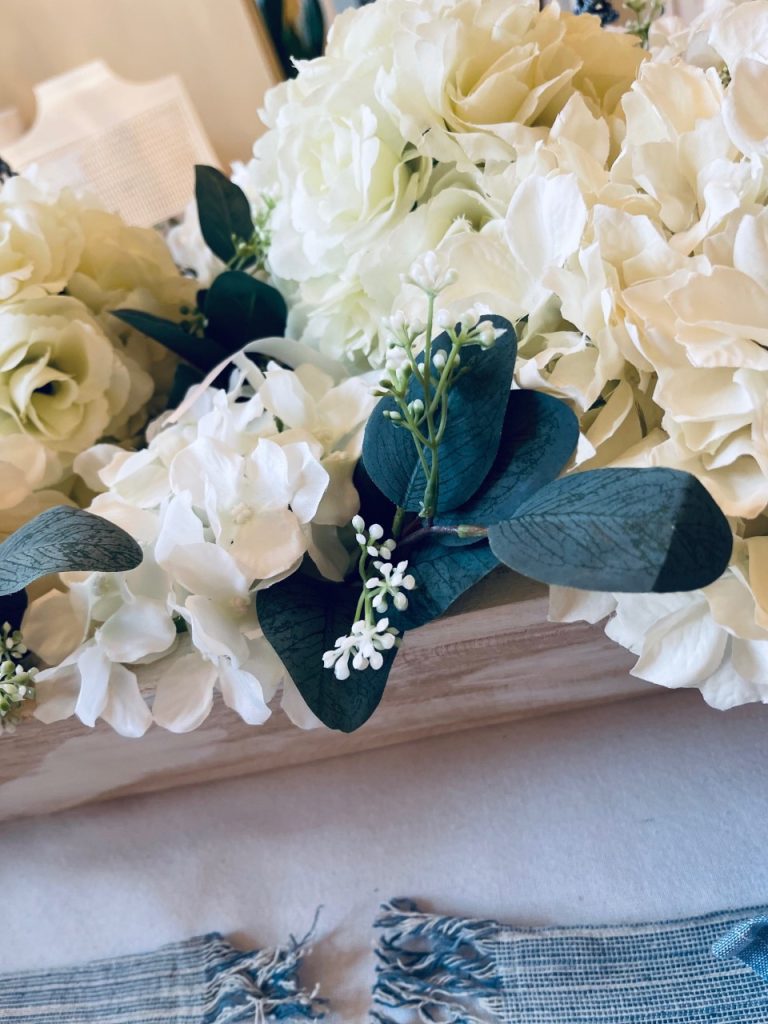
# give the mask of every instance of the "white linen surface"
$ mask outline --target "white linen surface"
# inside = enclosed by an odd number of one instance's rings
[[[665,918],[768,902],[768,818],[764,786],[768,754],[768,708],[748,707],[724,714],[707,709],[697,692],[660,693],[641,700],[466,733],[237,780],[113,803],[0,826],[3,970],[59,964],[144,949],[215,929],[243,944],[272,944],[306,931],[319,904],[324,906],[307,976],[320,980],[345,1024],[365,1021],[372,971],[371,926],[379,901],[404,894],[446,912],[495,917],[518,924],[613,922]]]

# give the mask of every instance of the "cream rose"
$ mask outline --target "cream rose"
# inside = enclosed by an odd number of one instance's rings
[[[38,295],[58,293],[66,286],[80,259],[84,243],[77,202],[69,192],[56,196],[49,195],[22,176],[14,176],[0,186],[0,302]]]
[[[408,146],[396,126],[375,99],[368,67],[350,66],[346,75],[321,60],[299,79],[279,85],[268,95],[265,117],[272,130],[254,148],[256,167],[265,186],[275,187],[279,198],[271,223],[270,269],[279,277],[299,281],[342,270],[351,254],[370,245],[406,215],[423,193],[432,165]]]
[[[179,308],[184,305],[194,305],[196,283],[192,280],[181,276],[163,239],[156,231],[128,225],[117,215],[98,209],[88,209],[81,213],[80,219],[83,235],[83,248],[66,290],[80,300],[96,315],[119,308],[139,309],[173,319],[179,319]]]
[[[482,227],[492,216],[489,205],[464,176],[449,173],[433,184],[430,197],[400,221],[374,249],[366,250],[340,275],[314,279],[300,284],[289,322],[289,330],[333,358],[354,360],[364,368],[367,362],[374,366],[381,365],[388,339],[382,333],[382,323],[403,300],[401,278],[415,259],[438,246],[448,233]]]
[[[105,333],[130,361],[137,363],[154,381],[155,399],[139,426],[162,411],[178,364],[178,359],[167,349],[111,315],[111,311],[121,308],[136,309],[171,320],[181,320],[182,308],[194,308],[197,281],[181,275],[164,240],[156,231],[127,225],[119,216],[99,209],[87,209],[80,214],[85,246],[66,292],[82,301],[96,317]]]
[[[562,13],[557,3],[540,12],[538,0],[510,3],[506,0],[464,0],[453,4],[433,0],[407,6],[398,12],[399,22],[393,40],[394,57],[391,69],[381,72],[376,92],[398,122],[403,135],[423,152],[441,161],[478,162],[494,158],[508,159],[534,135],[542,138],[574,92],[582,92],[598,112],[612,113],[635,76],[643,54],[631,38],[601,32],[599,19]]]
[[[21,433],[40,442],[53,452],[74,455],[116,429],[146,403],[152,392],[152,380],[136,364],[119,353],[96,321],[79,301],[70,297],[45,297],[0,306],[0,437]]]

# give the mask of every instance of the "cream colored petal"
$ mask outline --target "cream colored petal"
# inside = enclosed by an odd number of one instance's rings
[[[218,673],[214,664],[202,660],[197,654],[190,654],[170,661],[158,681],[152,711],[153,720],[162,727],[176,733],[189,732],[199,727],[208,716],[212,707],[214,687]]]
[[[725,656],[728,634],[709,617],[707,605],[703,601],[691,599],[687,606],[658,622],[643,638],[640,658],[632,670],[632,674],[648,681],[672,688],[698,686],[719,668]]]
[[[119,734],[126,737],[135,738],[143,736],[152,722],[152,715],[140,692],[136,675],[121,665],[115,663],[112,667],[109,682],[109,696],[101,717]]]

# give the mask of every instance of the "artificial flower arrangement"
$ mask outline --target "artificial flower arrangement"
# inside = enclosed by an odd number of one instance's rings
[[[718,0],[691,26],[662,17],[634,37],[601,28],[601,19],[528,0],[380,0],[335,21],[324,58],[308,62],[266,98],[266,132],[233,182],[212,169],[197,169],[197,207],[167,241],[177,261],[196,275],[167,274],[168,253],[132,267],[130,284],[107,282],[128,246],[108,240],[134,231],[93,214],[98,248],[85,260],[72,197],[36,201],[74,247],[31,241],[18,261],[16,193],[33,186],[13,177],[0,196],[10,227],[0,242],[10,282],[0,302],[0,348],[14,352],[13,316],[32,317],[24,303],[41,303],[54,314],[104,334],[112,362],[143,382],[144,398],[104,410],[85,433],[70,419],[45,451],[47,474],[30,477],[31,458],[2,455],[20,482],[17,520],[56,493],[133,538],[143,556],[139,566],[64,565],[55,585],[37,591],[7,649],[38,658],[35,714],[44,721],[104,718],[125,735],[142,735],[152,722],[177,732],[194,728],[209,714],[215,691],[249,723],[264,722],[276,692],[295,723],[355,730],[376,710],[403,634],[433,619],[500,563],[551,585],[554,617],[608,619],[608,633],[640,656],[635,673],[668,686],[697,686],[719,708],[765,697],[768,660],[768,448],[764,420],[768,333],[768,123],[757,97],[768,87],[768,1]],[[70,407],[68,343],[31,348],[36,326],[24,322],[24,355],[4,360],[6,405]],[[5,423],[3,444],[43,445],[39,417],[16,415]],[[136,667],[165,660],[151,708],[139,688]],[[23,362],[30,385],[10,380]],[[163,410],[150,424],[150,392]],[[35,384],[42,365],[60,374]]]

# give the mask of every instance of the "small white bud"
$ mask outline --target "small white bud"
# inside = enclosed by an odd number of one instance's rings
[[[365,528],[365,523],[362,517],[358,514],[353,517],[352,521],[352,525],[359,535]]]
[[[442,309],[435,315],[435,322],[438,327],[444,330],[448,328],[452,325],[453,317],[449,314],[447,310]]]
[[[394,604],[397,610],[401,611],[405,611],[408,606],[408,598],[402,593],[397,593],[394,598]]]
[[[384,536],[384,529],[379,523],[375,523],[370,526],[369,530],[369,534],[372,539],[377,540]]]
[[[488,321],[484,321],[476,327],[475,335],[482,348],[490,348],[495,344],[496,338],[496,331],[492,324]]]
[[[439,370],[443,369],[447,361],[447,353],[443,350],[437,350],[432,357],[432,361],[435,368]]]

